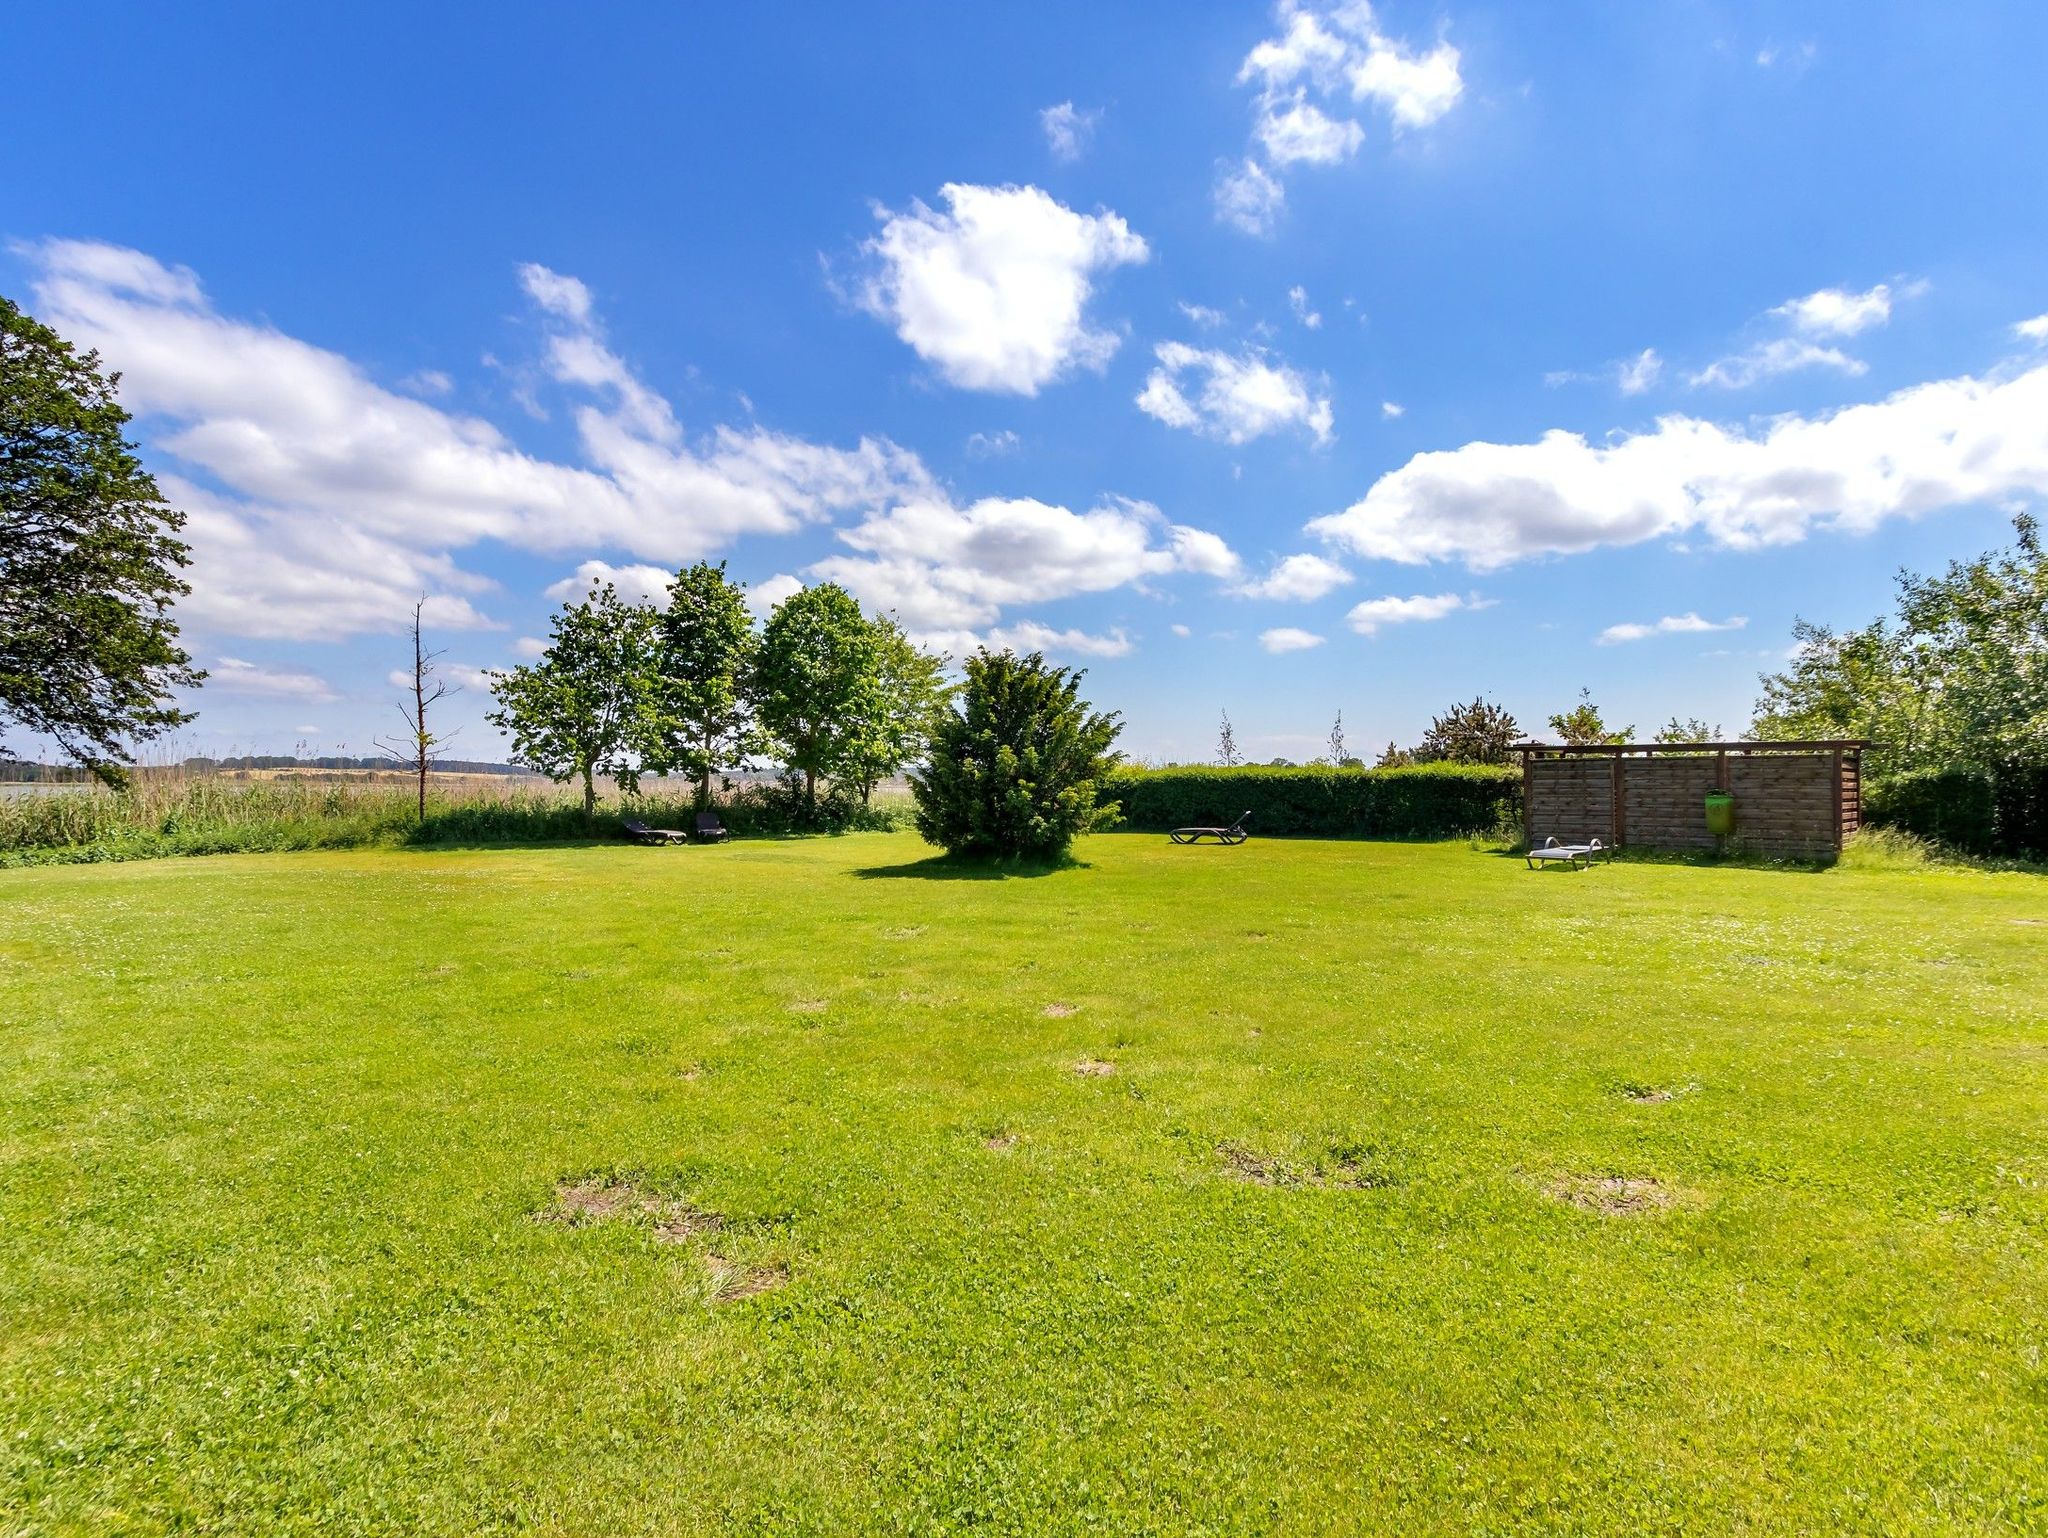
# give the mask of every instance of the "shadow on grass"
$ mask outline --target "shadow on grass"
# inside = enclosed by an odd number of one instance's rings
[[[1013,862],[940,854],[918,861],[856,869],[853,874],[861,880],[900,879],[935,881],[994,881],[1037,878],[1069,870],[1082,870],[1092,868],[1086,862],[1071,858],[1049,863]]]

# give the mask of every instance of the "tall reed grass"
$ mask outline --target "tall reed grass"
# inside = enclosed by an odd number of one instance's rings
[[[158,771],[138,776],[120,793],[96,787],[0,796],[0,866],[128,860],[219,853],[391,846],[616,840],[624,836],[619,819],[626,814],[658,826],[688,828],[695,813],[686,792],[605,798],[587,824],[578,793],[530,782],[447,781],[430,787],[425,818],[418,817],[416,792],[408,785],[379,781],[283,776],[262,780]],[[737,836],[895,827],[908,821],[902,809],[828,801],[811,827],[778,787],[741,786],[719,798],[720,815]]]

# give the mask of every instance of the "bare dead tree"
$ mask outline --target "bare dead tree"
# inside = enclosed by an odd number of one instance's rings
[[[444,755],[445,746],[458,732],[444,738],[434,733],[429,724],[429,710],[449,694],[461,691],[436,677],[435,661],[445,653],[423,649],[422,618],[425,594],[415,603],[413,628],[414,662],[410,678],[410,701],[398,707],[406,728],[403,736],[394,742],[374,738],[376,746],[396,761],[398,766],[417,776],[419,821],[424,821],[428,776],[435,762]]]

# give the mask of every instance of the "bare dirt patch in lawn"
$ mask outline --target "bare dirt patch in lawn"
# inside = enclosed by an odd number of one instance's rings
[[[828,1000],[814,998],[791,1000],[786,1007],[790,1012],[804,1014],[823,1013],[828,1007]]]
[[[983,1146],[991,1152],[1005,1153],[1014,1148],[1019,1140],[1015,1133],[1005,1131],[984,1136]]]
[[[1368,1154],[1358,1149],[1332,1149],[1322,1156],[1306,1160],[1260,1154],[1240,1143],[1224,1142],[1216,1149],[1233,1179],[1267,1187],[1360,1190],[1385,1188],[1396,1182],[1384,1169],[1375,1168]]]
[[[1560,1201],[1603,1216],[1636,1216],[1673,1207],[1680,1200],[1680,1193],[1674,1188],[1652,1177],[1598,1177],[1571,1176],[1554,1179],[1546,1188],[1547,1194]]]
[[[534,1215],[534,1221],[578,1229],[608,1222],[624,1222],[649,1228],[657,1242],[678,1243],[723,1227],[723,1216],[683,1199],[650,1192],[631,1181],[601,1175],[557,1184],[552,1203]]]
[[[1047,1018],[1066,1018],[1071,1017],[1078,1013],[1079,1006],[1065,1002],[1053,1002],[1045,1005],[1042,1012]]]
[[[790,1273],[786,1264],[749,1265],[736,1262],[714,1253],[706,1257],[709,1276],[709,1301],[714,1304],[737,1301],[777,1289],[787,1284]]]
[[[1081,1060],[1074,1065],[1074,1072],[1081,1076],[1096,1077],[1108,1076],[1116,1073],[1116,1065],[1112,1062],[1091,1058]]]

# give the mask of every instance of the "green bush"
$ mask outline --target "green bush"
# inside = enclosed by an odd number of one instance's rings
[[[1502,766],[1431,764],[1371,770],[1301,767],[1120,769],[1105,785],[1104,796],[1121,802],[1125,827],[1157,832],[1188,825],[1228,825],[1249,809],[1248,829],[1256,835],[1374,838],[1440,838],[1492,832],[1519,822],[1521,777],[1518,769]]]
[[[1983,854],[1993,847],[1997,834],[1995,786],[1991,775],[1972,768],[1943,768],[1910,771],[1872,782],[1864,792],[1863,817],[1870,825],[1893,828],[1968,853]]]
[[[1992,775],[1997,850],[2008,855],[2048,856],[2048,766],[2015,763],[2000,765]]]

